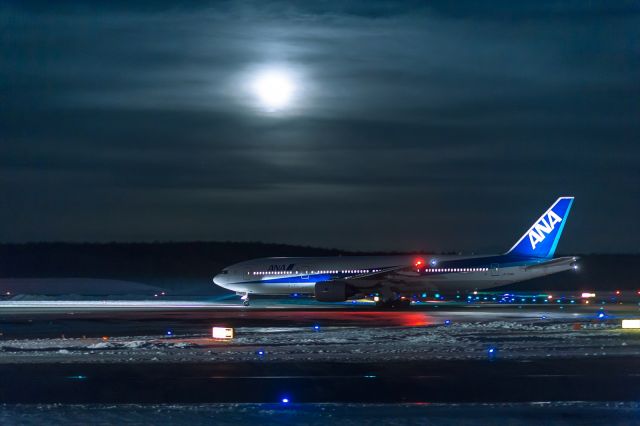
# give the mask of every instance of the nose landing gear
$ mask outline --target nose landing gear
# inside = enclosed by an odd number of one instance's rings
[[[249,293],[247,292],[248,293],[244,293],[244,294],[241,298],[241,299],[243,302],[243,306],[248,307],[246,306],[250,306]]]

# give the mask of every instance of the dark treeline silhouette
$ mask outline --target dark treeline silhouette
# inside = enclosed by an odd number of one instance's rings
[[[159,242],[155,243],[46,243],[0,244],[0,278],[39,278],[72,277],[111,279],[134,281],[166,288],[178,289],[187,286],[200,286],[204,289],[212,287],[211,278],[224,267],[237,262],[253,258],[275,256],[323,256],[364,254],[340,250],[254,242]],[[506,288],[526,290],[555,289],[577,290],[588,289],[640,289],[640,280],[636,277],[635,268],[640,261],[640,255],[606,255],[593,254],[582,256],[580,262],[581,269],[579,273],[568,272],[512,285]]]
[[[327,256],[345,254],[346,252],[333,249],[326,249],[254,242],[159,242],[157,243],[46,243],[0,244],[0,278],[51,278],[68,277],[113,279],[139,282],[174,289],[186,286],[201,286],[212,287],[211,278],[224,267],[237,262],[254,258],[273,256]]]

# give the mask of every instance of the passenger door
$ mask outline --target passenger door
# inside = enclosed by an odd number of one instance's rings
[[[252,281],[254,277],[253,277],[252,273],[254,272],[250,269],[246,268],[247,269],[243,269],[242,274],[242,281]]]
[[[498,263],[494,263],[490,265],[491,276],[499,276],[500,274],[499,269],[499,265]]]
[[[311,266],[309,265],[300,265],[299,270],[301,275],[301,279],[306,280],[310,279],[309,278],[309,274],[311,273]]]

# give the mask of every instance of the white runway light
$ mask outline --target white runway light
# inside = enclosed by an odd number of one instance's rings
[[[233,339],[234,335],[234,329],[232,328],[218,327],[212,327],[212,338],[214,339],[225,340],[229,340]]]
[[[639,329],[640,327],[640,320],[638,319],[624,319],[626,320],[622,320],[622,328],[625,329]]]

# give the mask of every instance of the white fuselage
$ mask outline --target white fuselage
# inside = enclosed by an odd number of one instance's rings
[[[395,273],[389,280],[384,280],[384,284],[397,294],[407,294],[428,291],[471,291],[505,285],[571,269],[574,265],[575,258],[561,258],[549,263],[548,260],[518,258],[504,255],[486,256],[443,256],[363,256],[262,258],[238,263],[226,268],[214,278],[214,282],[221,287],[240,293],[273,295],[304,294],[314,294],[315,283],[329,281],[341,281],[350,283],[364,292],[375,288],[383,281],[384,271],[400,267],[416,265]],[[417,258],[421,264],[416,266]],[[368,275],[376,278],[367,279]]]

